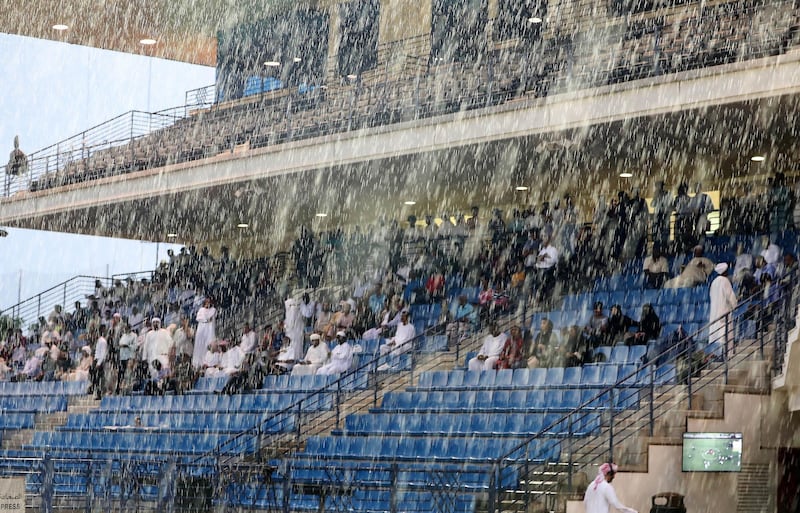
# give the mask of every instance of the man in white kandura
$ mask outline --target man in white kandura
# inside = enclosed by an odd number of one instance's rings
[[[617,465],[613,464],[605,463],[599,467],[598,475],[593,482],[589,484],[584,497],[584,503],[585,513],[609,513],[613,508],[623,513],[638,513],[634,509],[624,506],[617,497],[614,488],[611,484],[617,471]]]
[[[216,340],[215,329],[215,325],[216,309],[213,307],[210,299],[206,298],[202,306],[196,314],[197,328],[195,332],[195,339],[193,351],[192,362],[193,367],[198,368],[202,367],[207,348],[212,341]]]
[[[494,369],[507,339],[507,335],[501,331],[497,323],[493,322],[491,325],[491,334],[486,337],[482,346],[477,356],[469,360],[467,368],[471,371],[478,371]]]
[[[331,351],[330,362],[318,369],[316,375],[325,375],[340,374],[349,370],[353,362],[353,348],[348,342],[345,331],[340,331],[336,333],[338,345]]]
[[[734,344],[734,328],[732,320],[732,313],[738,304],[738,300],[728,277],[728,264],[719,262],[714,269],[718,275],[712,282],[709,290],[710,298],[710,311],[709,344],[717,342],[726,345],[729,352],[733,352]]]
[[[304,359],[300,361],[292,368],[292,376],[303,375],[314,375],[328,360],[330,354],[330,350],[325,342],[321,342],[321,336],[316,333],[310,335],[311,345],[308,349]]]

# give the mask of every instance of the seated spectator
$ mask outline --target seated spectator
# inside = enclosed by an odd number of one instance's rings
[[[276,357],[273,370],[279,374],[291,372],[296,362],[300,361],[303,355],[304,337],[296,337],[292,338],[287,335],[284,336],[282,346]]]
[[[46,347],[40,347],[27,359],[21,372],[11,378],[11,381],[39,381],[43,378],[42,366],[43,360],[48,357],[49,352]]]
[[[553,367],[575,367],[582,366],[587,363],[591,363],[591,349],[588,339],[582,335],[578,326],[573,325],[568,328],[566,336],[561,344],[555,346],[550,359],[550,365]]]
[[[455,343],[465,338],[477,321],[477,313],[474,307],[467,300],[467,296],[463,294],[459,295],[457,304],[452,307],[449,314],[449,321],[446,327],[446,332],[448,345],[455,345]]]
[[[584,328],[583,335],[587,340],[591,349],[601,346],[605,343],[607,329],[608,319],[603,312],[603,303],[598,301],[594,305],[593,313],[588,324]]]
[[[10,377],[12,370],[6,363],[6,359],[0,356],[0,381],[4,381]]]
[[[383,310],[387,304],[387,296],[383,293],[381,284],[377,284],[373,293],[369,296],[368,301],[369,310],[371,311],[373,316],[377,318]]]
[[[640,320],[638,324],[638,331],[633,334],[633,343],[638,344],[644,344],[651,340],[657,340],[660,336],[662,327],[659,319],[652,306],[648,303],[643,305]]]
[[[560,334],[554,330],[553,322],[547,318],[543,318],[540,324],[540,331],[535,337],[531,346],[527,360],[527,366],[530,368],[544,367],[549,366],[554,359],[552,355],[555,349],[561,345],[561,341]]]
[[[680,275],[665,282],[664,288],[689,288],[706,283],[715,265],[712,261],[704,256],[704,251],[702,246],[696,245],[693,251],[693,257],[686,265]]]
[[[658,245],[653,245],[652,254],[646,257],[643,266],[643,270],[645,278],[645,287],[655,289],[661,288],[667,279],[669,272],[669,268],[667,260],[662,254],[661,249]]]
[[[401,322],[397,327],[395,335],[379,347],[381,357],[390,353],[393,355],[401,355],[413,349],[413,341],[416,335],[415,327],[410,323],[410,313],[406,310],[401,311]]]
[[[303,360],[298,361],[292,370],[292,376],[305,375],[314,375],[321,367],[327,363],[330,356],[330,351],[327,344],[321,341],[321,336],[315,333],[310,336],[311,346],[309,347]]]
[[[607,322],[606,332],[604,345],[615,345],[621,343],[626,343],[630,344],[629,339],[633,339],[633,334],[629,332],[631,327],[639,327],[639,322],[632,319],[623,313],[620,305],[617,304],[612,306]]]
[[[345,331],[339,331],[336,335],[338,344],[331,352],[330,361],[317,370],[317,375],[327,375],[340,374],[348,371],[352,367],[354,357],[353,348],[347,339]]]
[[[332,319],[331,307],[329,302],[322,302],[320,307],[316,313],[316,321],[314,325],[314,331],[321,333],[325,332]]]
[[[510,336],[506,341],[496,365],[496,369],[510,369],[523,368],[526,362],[524,349],[525,341],[521,330],[519,326],[513,326],[510,330]]]
[[[243,354],[250,354],[255,350],[256,346],[256,336],[255,332],[251,329],[250,323],[246,322],[244,325],[240,343],[239,347]],[[302,304],[301,309],[302,311]]]
[[[355,317],[351,310],[351,304],[345,301],[341,303],[341,310],[335,313],[332,318],[325,331],[330,334],[336,332],[350,329],[355,321]]]
[[[425,287],[428,303],[432,303],[442,299],[445,294],[445,278],[441,270],[437,269],[433,274],[431,274],[426,282]]]
[[[200,369],[203,375],[208,376],[212,376],[216,375],[220,364],[222,349],[218,341],[212,341],[208,346],[206,354],[204,356],[202,364]]]
[[[471,371],[479,371],[495,369],[496,365],[507,339],[507,335],[501,331],[497,323],[493,322],[490,327],[491,335],[487,335],[477,356],[469,360],[467,368]]]
[[[176,383],[173,378],[172,371],[166,367],[162,367],[161,361],[158,359],[154,359],[150,364],[151,368],[155,370],[155,374],[146,382],[144,391],[146,395],[164,395],[165,392],[176,390]]]

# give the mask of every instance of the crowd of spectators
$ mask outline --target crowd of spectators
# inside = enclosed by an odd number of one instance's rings
[[[415,325],[410,310],[417,304],[441,304],[438,319],[426,319],[428,325],[438,326],[451,345],[474,333],[483,321],[493,322],[500,314],[555,307],[559,295],[586,289],[599,277],[619,269],[628,258],[643,256],[650,235],[654,243],[643,267],[645,287],[691,287],[707,283],[717,264],[704,256],[702,244],[713,204],[697,183],[693,197],[682,183],[674,196],[658,182],[650,210],[638,190],[617,193],[608,204],[598,201],[592,224],[585,224],[569,194],[540,206],[513,209],[508,216],[496,208],[486,221],[477,206],[466,213],[426,215],[421,223],[412,215],[403,223],[383,220],[345,233],[341,228],[316,234],[304,227],[290,249],[297,285],[309,291],[298,301],[287,302],[285,320],[268,324],[245,324],[240,333],[216,333],[219,312],[254,299],[289,297],[289,283],[273,259],[238,261],[223,247],[215,259],[206,248],[184,247],[159,266],[150,279],[116,281],[108,288],[98,281],[85,306],[78,301],[70,313],[58,305],[25,337],[20,329],[10,335],[0,350],[3,379],[89,380],[96,395],[107,393],[183,391],[199,376],[237,376],[239,386],[256,386],[263,374],[342,372],[354,348],[337,350],[344,340],[384,339],[380,355],[399,355],[411,349],[410,342],[426,325]],[[469,368],[576,365],[592,361],[595,347],[620,343],[641,343],[659,337],[660,322],[651,305],[645,305],[638,322],[614,305],[607,316],[598,304],[588,325],[554,330],[552,322],[544,322],[534,338],[526,329],[496,334]],[[740,296],[760,291],[777,297],[782,278],[798,266],[792,254],[782,255],[775,243],[746,252],[741,246],[730,276]],[[771,182],[773,200],[767,203],[766,227],[782,231],[791,227],[792,196],[780,174]],[[693,256],[674,277],[667,261],[690,244]],[[339,293],[320,286],[347,283]]]

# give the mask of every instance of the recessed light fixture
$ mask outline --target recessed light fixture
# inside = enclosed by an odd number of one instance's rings
[[[527,191],[529,188],[526,186],[518,186],[514,189],[517,191]]]
[[[237,223],[237,228],[244,229],[249,227],[249,224],[245,223],[239,223],[238,225]]]
[[[280,66],[280,63],[277,61],[268,61],[264,62],[264,65],[270,67],[276,67]]]
[[[414,201],[405,201],[404,204],[407,205],[412,206],[410,205],[414,205],[417,203]]]
[[[327,217],[328,214],[326,213],[318,213],[317,212],[316,217]]]
[[[763,162],[765,159],[765,157],[761,155],[751,156],[751,161],[756,162]]]
[[[353,74],[348,74],[347,77],[348,79],[353,80],[357,79],[358,78],[357,75]]]
[[[528,19],[528,23],[533,24],[538,24],[542,23],[543,19],[537,16],[534,16]]]
[[[622,178],[629,178],[633,177],[633,174],[629,172],[623,172],[622,174],[621,172],[619,176]]]
[[[177,238],[178,234],[176,233],[168,233],[167,236],[169,238]]]
[[[294,57],[293,60],[293,62],[297,63],[302,61],[303,60],[299,57]]]
[[[154,39],[150,38],[144,38],[139,41],[139,43],[145,46],[151,46],[156,44],[158,42]]]
[[[69,27],[67,25],[63,24],[56,24],[52,26],[52,29],[58,31],[63,31],[68,30]]]

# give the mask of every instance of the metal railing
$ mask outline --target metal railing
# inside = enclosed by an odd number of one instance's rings
[[[2,313],[20,321],[20,326],[24,329],[41,322],[41,319],[47,320],[48,315],[53,312],[56,305],[60,305],[63,313],[71,312],[75,302],[80,301],[83,307],[87,307],[87,298],[95,292],[95,284],[99,280],[103,287],[110,287],[114,281],[108,277],[89,276],[79,275],[49,288],[35,295],[5,309]]]
[[[246,104],[219,108],[173,129],[167,128],[208,105],[208,96],[215,94],[210,85],[187,93],[185,105],[163,113],[128,113],[48,148],[30,154],[26,176],[6,175],[5,196],[25,190],[41,190],[172,163],[200,159],[248,142],[251,148],[494,106],[516,99],[544,96],[781,54],[796,45],[798,31],[793,18],[798,12],[791,0],[767,3],[723,3],[695,9],[687,18],[675,15],[653,18],[647,13],[594,25],[590,32],[542,39],[513,41],[499,48],[492,42],[486,58],[474,63],[430,61],[409,76],[391,77],[387,66],[369,71],[375,76],[366,82],[360,78],[339,84],[321,83],[303,92],[286,90],[277,96],[263,95]],[[394,43],[386,52],[404,47]]]

